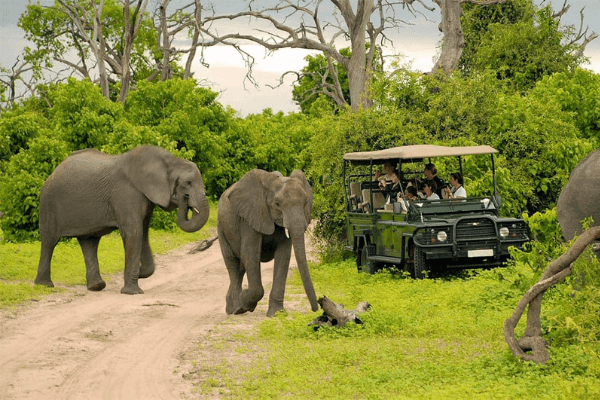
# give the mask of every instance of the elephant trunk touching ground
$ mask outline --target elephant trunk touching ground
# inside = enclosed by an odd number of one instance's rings
[[[201,199],[198,203],[195,198],[192,202],[192,199],[186,195],[180,196],[177,217],[177,222],[179,227],[186,232],[195,232],[204,226],[208,219],[209,215],[209,205],[205,195],[199,196],[197,197]],[[192,214],[190,218],[188,217],[190,210]]]
[[[310,302],[312,311],[317,311],[319,307],[313,284],[310,276],[305,249],[304,231],[299,231],[290,230],[290,235],[297,264],[305,291]]]

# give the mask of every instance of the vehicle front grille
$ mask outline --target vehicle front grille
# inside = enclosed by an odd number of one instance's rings
[[[475,239],[481,239],[485,238],[496,237],[496,228],[494,222],[487,218],[475,218],[471,219],[464,219],[458,222],[456,228],[456,240]]]

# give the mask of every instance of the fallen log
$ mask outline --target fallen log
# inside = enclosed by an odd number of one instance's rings
[[[346,310],[342,304],[337,304],[325,296],[318,299],[318,303],[324,311],[322,315],[314,319],[308,326],[314,326],[316,331],[321,326],[334,326],[338,328],[343,327],[346,323],[351,321],[357,324],[363,324],[362,320],[359,317],[359,313],[364,313],[372,306],[366,301],[359,303],[355,310]]]

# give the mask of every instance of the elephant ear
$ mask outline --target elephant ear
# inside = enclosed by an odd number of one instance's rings
[[[123,170],[133,187],[145,195],[151,202],[164,208],[168,208],[171,201],[171,186],[173,186],[169,180],[169,168],[164,156],[163,152],[168,153],[167,151],[156,147],[148,146],[139,146],[127,153],[123,157]]]
[[[290,174],[290,178],[297,179],[301,181],[308,196],[308,200],[305,206],[304,211],[307,224],[308,226],[311,222],[311,218],[313,199],[313,193],[312,188],[308,182],[306,178],[304,173],[300,170],[295,170]]]
[[[269,173],[263,170],[255,169],[250,171],[245,175],[235,184],[230,189],[228,196],[229,201],[234,212],[243,219],[249,223],[252,228],[261,233],[267,235],[273,234],[275,227],[275,223],[271,215],[267,200],[271,190],[270,187],[275,180],[280,180],[281,178],[275,174]]]

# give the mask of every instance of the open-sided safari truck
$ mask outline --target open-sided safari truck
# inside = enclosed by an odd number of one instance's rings
[[[500,198],[497,194],[494,161],[496,150],[488,146],[451,147],[428,145],[412,145],[377,151],[348,153],[344,155],[344,183],[347,212],[347,241],[346,249],[352,251],[356,257],[358,269],[371,273],[386,265],[394,265],[417,278],[423,278],[425,271],[443,268],[487,268],[503,265],[509,256],[508,247],[513,246],[520,248],[529,240],[527,224],[520,218],[499,218]],[[418,200],[405,202],[406,210],[398,203],[385,205],[385,199],[374,177],[374,171],[387,161],[395,165],[406,180],[401,182],[403,194],[406,189],[407,181],[418,179],[423,173],[425,163],[437,157],[456,157],[458,162],[455,169],[447,172],[463,171],[462,157],[469,155],[491,156],[493,184],[489,196],[462,199]]]

